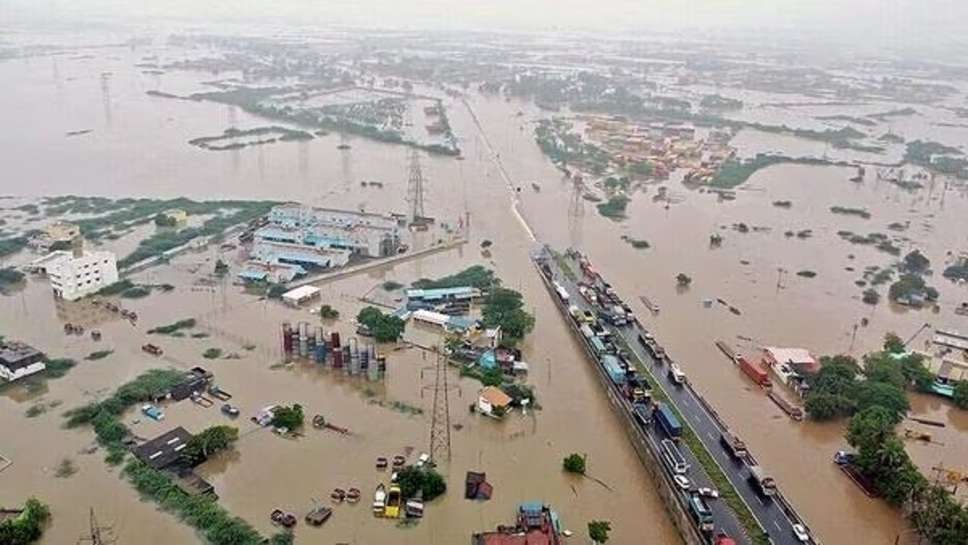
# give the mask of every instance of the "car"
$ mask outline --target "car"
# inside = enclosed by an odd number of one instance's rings
[[[595,321],[595,317],[593,313],[592,312],[588,310],[584,310],[583,313],[583,320],[586,322],[591,322]]]
[[[793,525],[792,529],[795,536],[800,542],[810,542],[810,537],[805,526],[799,523]]]
[[[701,496],[706,498],[717,499],[719,498],[719,493],[717,490],[707,487],[701,487],[697,489],[697,493]]]
[[[689,490],[691,484],[688,478],[680,474],[673,475],[674,480],[679,487],[683,490]]]

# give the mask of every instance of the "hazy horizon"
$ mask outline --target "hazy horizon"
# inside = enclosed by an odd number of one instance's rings
[[[968,14],[968,5],[947,0],[899,0],[891,1],[865,0],[805,2],[794,0],[608,0],[591,5],[575,0],[537,0],[525,3],[503,0],[454,2],[439,0],[404,1],[374,0],[313,2],[304,0],[267,3],[254,0],[191,2],[187,0],[144,0],[133,2],[114,0],[6,0],[3,26],[21,28],[25,25],[62,24],[76,21],[196,24],[262,23],[301,26],[355,26],[402,29],[520,31],[579,31],[610,32],[647,38],[649,32],[679,34],[690,38],[695,32],[748,35],[754,40],[766,36],[837,43],[854,43],[897,50],[928,50],[962,43],[958,25]]]

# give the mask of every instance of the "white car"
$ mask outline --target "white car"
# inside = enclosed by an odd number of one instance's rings
[[[689,490],[691,484],[688,478],[680,474],[676,474],[673,478],[677,485],[683,490]]]
[[[700,496],[713,499],[719,499],[719,492],[714,489],[706,487],[701,487],[697,489],[697,492]]]
[[[804,525],[800,524],[794,524],[792,528],[793,532],[797,539],[801,542],[810,542],[810,537]]]

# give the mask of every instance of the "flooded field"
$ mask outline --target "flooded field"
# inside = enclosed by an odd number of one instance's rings
[[[609,221],[579,197],[535,145],[532,124],[542,114],[529,104],[473,96],[468,100],[482,129],[460,101],[443,101],[465,159],[424,156],[427,213],[451,225],[470,212],[471,242],[457,249],[325,284],[322,298],[348,318],[364,306],[359,297],[386,279],[406,283],[480,263],[493,267],[506,284],[521,291],[536,317],[536,328],[522,346],[542,409],[497,423],[467,412],[479,383],[451,375],[452,460],[442,467],[450,489],[412,529],[372,517],[366,504],[339,507],[323,529],[299,527],[296,536],[309,542],[462,544],[471,532],[507,522],[520,501],[542,499],[558,508],[567,527],[579,532],[589,519],[611,519],[614,543],[674,543],[678,539],[649,480],[611,413],[600,387],[527,259],[534,246],[512,206],[513,199],[538,239],[560,247],[579,246],[671,351],[695,386],[749,445],[825,543],[884,544],[906,527],[899,513],[865,496],[830,463],[833,452],[845,446],[842,424],[793,423],[723,357],[712,342],[721,338],[749,355],[761,344],[805,346],[818,355],[876,349],[889,330],[908,338],[923,324],[967,331],[968,323],[953,310],[968,294],[935,274],[931,281],[941,293],[940,312],[864,305],[856,282],[867,265],[887,266],[898,258],[842,240],[837,231],[886,232],[888,222],[905,222],[901,251],[920,247],[938,272],[949,254],[965,247],[968,203],[964,191],[941,182],[913,193],[876,179],[872,172],[858,184],[851,168],[780,165],[756,173],[731,202],[666,181],[672,205],[652,200],[659,190],[652,185],[633,197],[624,222]],[[200,288],[196,281],[210,270],[219,254],[209,249],[136,274],[135,280],[172,283],[175,291],[123,303],[141,316],[136,327],[83,303],[55,303],[44,280],[31,280],[24,290],[0,298],[1,333],[80,362],[68,375],[31,392],[18,387],[0,393],[0,454],[15,462],[0,474],[0,504],[14,504],[30,493],[51,503],[54,523],[41,541],[46,545],[72,542],[85,527],[90,506],[123,543],[192,543],[192,530],[138,497],[103,460],[103,452],[81,454],[94,443],[91,429],[62,430],[61,407],[31,419],[23,415],[33,405],[57,401],[65,409],[98,398],[152,366],[205,366],[242,409],[238,449],[201,466],[228,510],[270,534],[269,511],[278,506],[301,514],[336,487],[358,486],[366,497],[383,477],[372,465],[375,457],[428,449],[431,404],[427,393],[432,356],[416,348],[389,352],[387,378],[372,382],[299,363],[281,368],[278,332],[281,322],[319,319],[257,298],[226,282]],[[209,74],[145,74],[132,66],[145,53],[120,50],[76,60],[43,57],[0,63],[8,122],[0,141],[6,161],[0,193],[27,196],[66,194],[292,200],[318,205],[400,213],[406,209],[407,148],[355,138],[341,151],[339,135],[214,153],[190,146],[188,140],[232,127],[268,124],[234,107],[146,96],[145,91],[159,88],[176,92],[196,88]],[[908,451],[929,477],[933,465],[953,466],[968,459],[968,415],[935,398],[914,395],[913,413],[949,424],[934,434],[940,445],[908,443]],[[295,401],[354,433],[347,437],[310,429],[296,441],[280,438],[246,421],[258,407]],[[166,407],[167,420],[132,424],[135,433],[151,438],[178,424],[192,430],[227,421],[215,408],[203,409],[186,401]],[[158,360],[139,350],[148,328],[188,317],[197,317],[206,338],[156,338],[167,354]],[[487,471],[495,498],[483,504],[462,499],[461,484],[466,470]],[[573,451],[589,455],[589,473],[611,487],[563,475],[560,458]],[[103,331],[101,343],[60,333],[67,320]],[[773,146],[775,135],[740,135],[750,150]],[[53,469],[67,456],[80,469],[72,478],[55,478]],[[832,214],[835,205],[867,208],[870,220]],[[210,346],[240,355],[238,359],[203,360],[200,354]],[[722,298],[743,312],[739,316],[701,301]],[[84,355],[104,347],[115,350],[108,358],[84,362]],[[677,291],[674,277],[681,271],[693,277],[691,288]],[[651,248],[641,251],[621,241],[621,235],[649,241]],[[638,300],[644,294],[663,309],[653,318]],[[393,401],[424,409],[420,416],[394,411]],[[353,327],[345,320],[326,326],[349,336]],[[808,153],[817,153],[816,144],[785,136]],[[811,229],[811,238],[786,237],[785,231]],[[511,185],[503,178],[489,149],[497,152]],[[709,249],[711,233],[724,236],[722,247]],[[741,233],[731,227],[740,222],[763,228]],[[486,258],[478,247],[484,239],[495,242]],[[360,187],[362,180],[382,181],[383,187]],[[775,200],[791,200],[790,209],[771,206]],[[65,138],[65,132],[88,129],[91,133]],[[813,279],[796,275],[802,269],[817,272]],[[115,241],[122,254],[130,240]],[[237,255],[221,256],[237,266]]]

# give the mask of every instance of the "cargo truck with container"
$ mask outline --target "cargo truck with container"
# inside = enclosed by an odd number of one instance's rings
[[[612,354],[602,354],[600,362],[613,383],[618,386],[625,384],[626,378],[626,372],[621,363],[618,357]]]
[[[761,386],[768,388],[772,386],[767,371],[758,364],[747,359],[747,358],[740,356],[738,359],[738,363],[740,368],[748,377]]]
[[[775,495],[776,491],[776,484],[774,479],[765,472],[762,467],[754,464],[749,466],[750,474],[749,480],[762,495],[767,497]]]
[[[655,421],[660,428],[665,434],[674,439],[681,437],[682,431],[682,426],[670,407],[665,404],[660,404],[658,408],[655,412]]]

